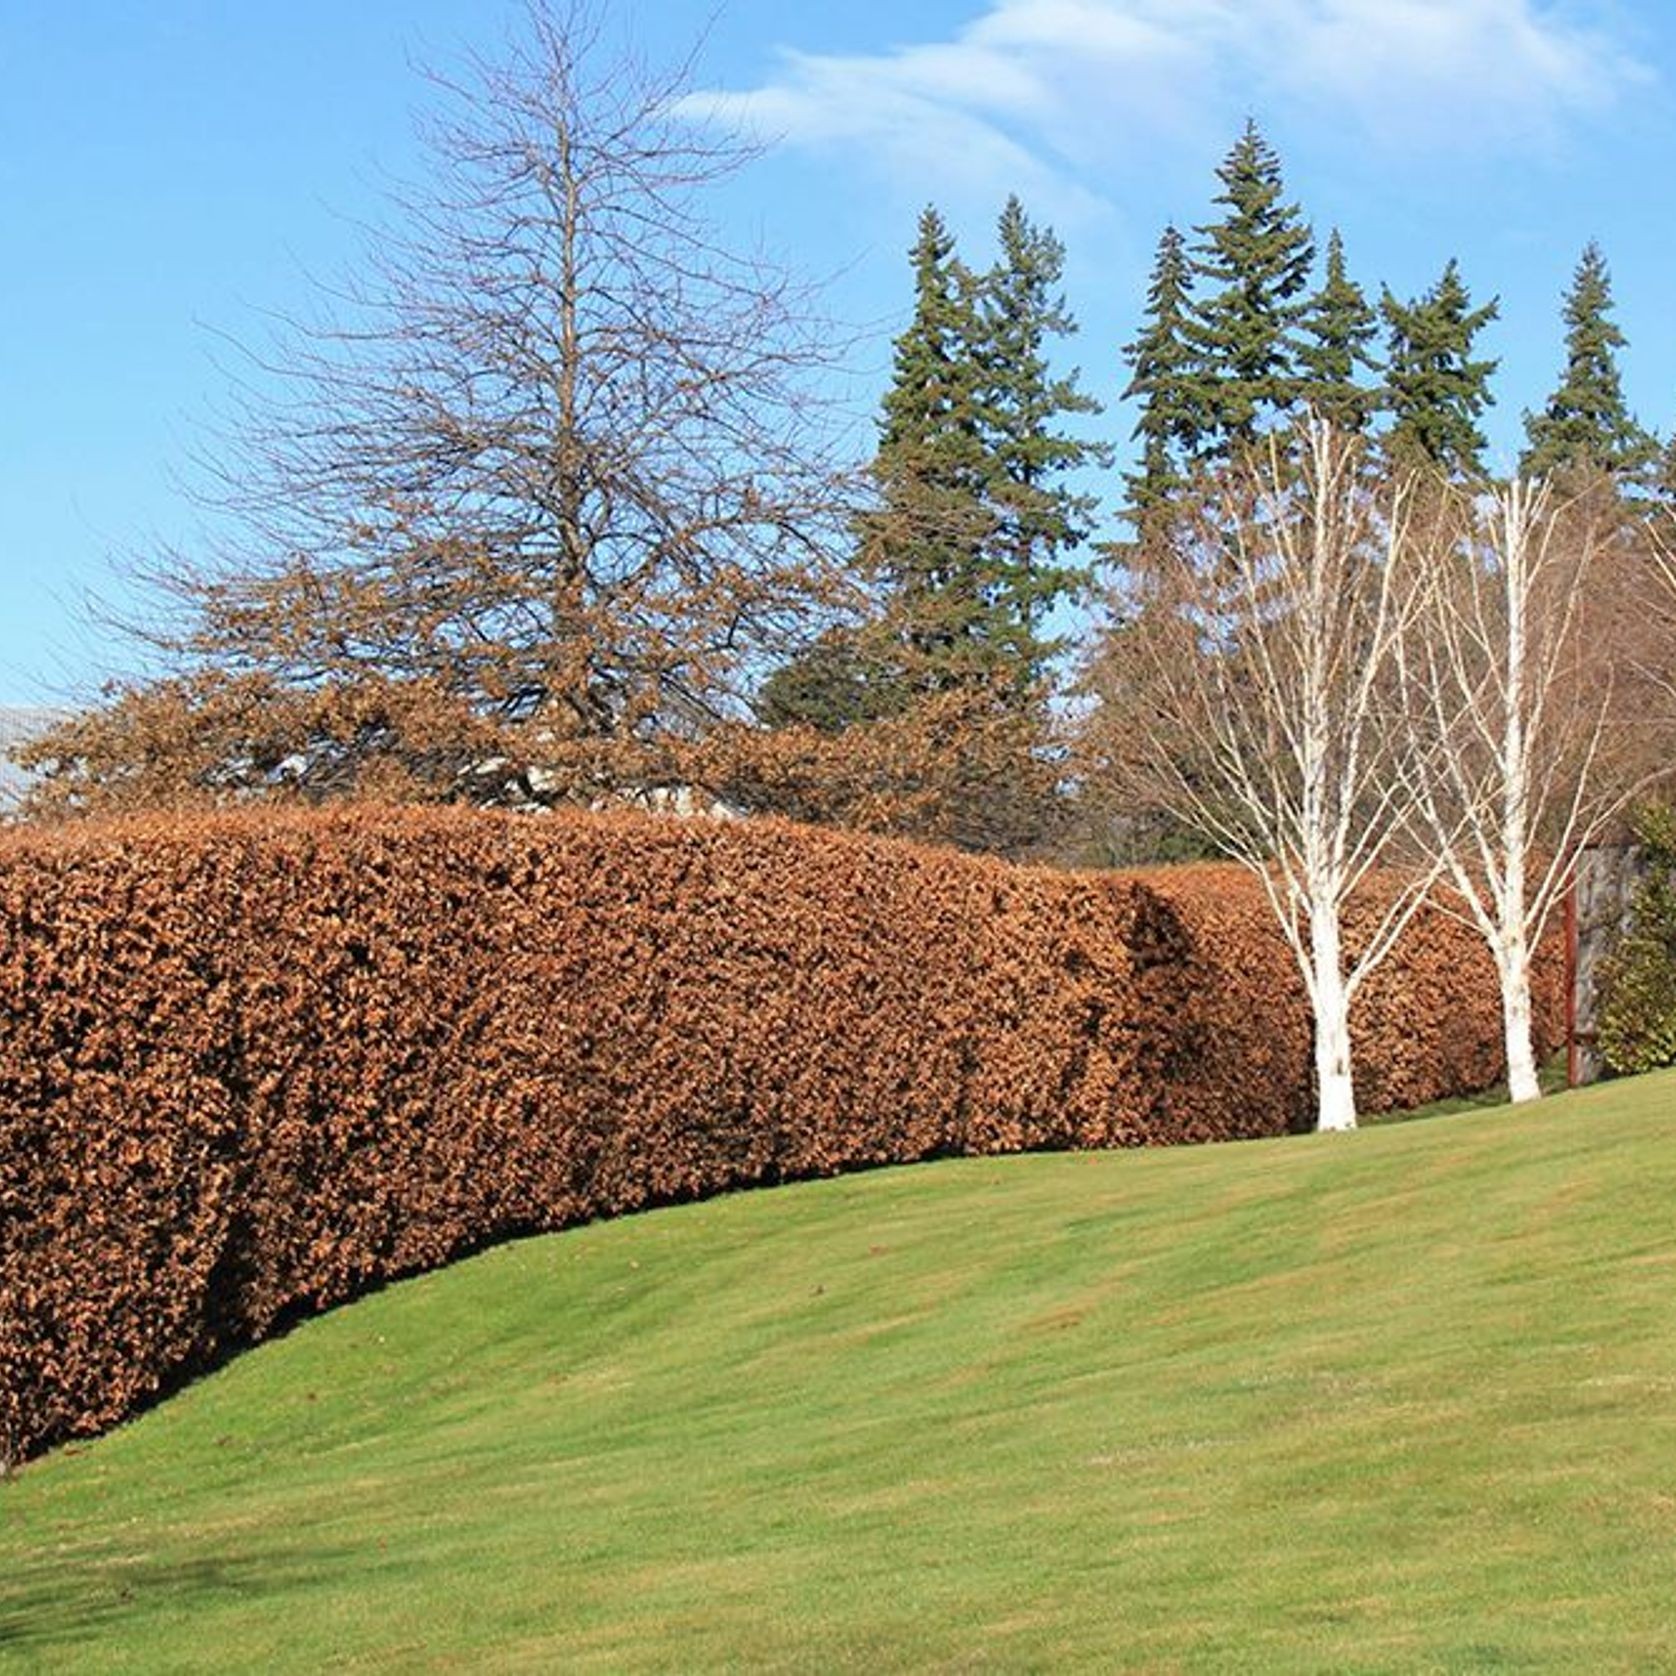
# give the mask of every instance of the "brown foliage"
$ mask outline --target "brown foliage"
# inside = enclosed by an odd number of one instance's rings
[[[1139,875],[1062,875],[775,823],[672,822],[625,814],[533,820],[473,811],[363,808],[91,823],[0,835],[0,1448],[11,1459],[118,1420],[157,1393],[288,1320],[494,1240],[734,1187],[945,1154],[1223,1139],[1285,1132],[1308,1113],[1308,1024],[1293,964],[1250,880],[1228,868]],[[1427,923],[1368,990],[1359,1049],[1370,1102],[1420,1099],[1491,1081],[1500,1061],[1494,984],[1473,938],[1442,920]]]
[[[29,816],[48,819],[154,810],[204,810],[258,798],[313,802],[330,798],[428,801],[461,795],[475,764],[503,757],[505,729],[428,680],[406,681],[375,676],[309,688],[291,688],[267,675],[207,672],[112,692],[103,704],[75,714],[18,748],[15,759],[35,775],[24,805]]]
[[[833,734],[805,724],[766,728],[728,722],[689,739],[559,735],[540,722],[496,719],[428,681],[369,677],[307,689],[289,688],[267,676],[205,673],[114,694],[106,704],[67,719],[19,749],[16,758],[36,774],[25,808],[37,820],[156,811],[203,811],[258,802],[451,802],[530,809],[632,802],[654,787],[689,786],[744,811],[1015,856],[1040,852],[1054,836],[1066,813],[1043,717],[973,688],[930,694],[900,712]]]
[[[254,353],[268,376],[232,397],[230,423],[201,465],[217,538],[205,551],[161,553],[141,568],[156,585],[159,620],[137,625],[181,670],[260,674],[290,692],[390,676],[453,696],[478,717],[531,718],[557,739],[675,735],[738,711],[751,671],[851,597],[839,565],[854,489],[834,454],[840,421],[818,389],[844,348],[806,284],[717,231],[715,203],[756,150],[683,117],[693,61],[659,67],[617,41],[599,0],[530,0],[499,52],[431,73],[419,133],[427,166],[410,190],[395,192],[356,264]]]
[[[901,711],[833,733],[803,723],[772,728],[727,727],[717,730],[684,757],[689,778],[716,789],[728,802],[746,810],[863,832],[954,844],[964,849],[1018,858],[1043,854],[1065,824],[1068,808],[1043,707],[1013,704],[982,686],[962,686],[923,695]]]

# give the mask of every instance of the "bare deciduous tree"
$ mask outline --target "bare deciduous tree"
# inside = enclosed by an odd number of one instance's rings
[[[1388,852],[1408,794],[1405,740],[1391,713],[1393,659],[1413,613],[1421,531],[1410,490],[1371,478],[1362,445],[1312,421],[1295,440],[1270,437],[1252,457],[1216,479],[1201,517],[1183,522],[1155,555],[1144,607],[1123,642],[1130,762],[1149,779],[1157,802],[1257,875],[1300,970],[1313,1014],[1320,1129],[1352,1129],[1356,1120],[1349,1025],[1351,1002],[1420,905],[1435,874],[1423,868],[1381,891],[1379,911],[1350,948],[1345,931],[1346,904]]]
[[[1517,481],[1478,499],[1453,491],[1442,519],[1448,533],[1421,574],[1423,607],[1399,651],[1404,713],[1414,744],[1415,794],[1407,806],[1421,844],[1441,859],[1465,917],[1483,934],[1493,956],[1501,992],[1510,1097],[1517,1102],[1541,1094],[1532,1036],[1532,961],[1568,885],[1579,853],[1632,798],[1639,778],[1615,745],[1622,713],[1614,648],[1599,632],[1612,591],[1606,574],[1614,528],[1623,522],[1609,485],[1562,499],[1541,483]]]
[[[287,324],[211,460],[210,503],[232,535],[212,557],[171,555],[149,568],[175,606],[153,629],[181,670],[292,694],[406,683],[449,713],[502,727],[499,761],[553,764],[612,740],[636,747],[690,737],[732,714],[763,663],[809,633],[842,589],[828,555],[845,536],[847,514],[828,452],[830,404],[815,399],[811,378],[831,363],[836,339],[811,313],[808,294],[770,263],[725,247],[707,215],[712,193],[750,154],[682,117],[685,70],[659,75],[609,44],[597,0],[530,0],[520,43],[498,62],[473,60],[459,79],[436,77],[441,113],[427,128],[433,170],[375,237],[367,269],[325,297],[318,319]],[[485,759],[478,726],[455,758],[433,751],[424,772],[446,775]],[[339,779],[361,736],[352,731],[323,756]],[[302,747],[279,757],[306,780],[312,758]]]
[[[1648,585],[1637,590],[1635,620],[1640,629],[1635,669],[1641,689],[1652,694],[1663,744],[1669,741],[1668,727],[1676,710],[1676,512],[1664,511],[1646,526],[1647,543],[1642,559]]]

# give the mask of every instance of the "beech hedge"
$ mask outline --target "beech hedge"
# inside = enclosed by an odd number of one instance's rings
[[[289,1320],[500,1239],[737,1187],[941,1155],[1236,1139],[1302,1128],[1311,1110],[1310,1029],[1298,979],[1255,885],[1239,870],[1209,866],[1130,875],[1064,874],[776,822],[682,822],[633,814],[520,817],[462,810],[361,810],[139,819],[0,834],[0,1458],[17,1461],[69,1436],[99,1430]],[[1371,1110],[1483,1087],[1500,1074],[1499,1013],[1489,961],[1465,928],[1438,914],[1425,919],[1365,994],[1357,1019],[1358,1091]],[[1558,1023],[1558,983],[1548,972],[1541,1007],[1550,1041]]]

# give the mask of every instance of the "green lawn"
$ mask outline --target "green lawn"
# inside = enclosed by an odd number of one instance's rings
[[[1676,1073],[1545,1102],[1329,1137],[1157,1152],[960,1161],[740,1196],[509,1246],[307,1324],[99,1443],[60,1451],[0,1487],[0,1667],[34,1670],[767,1670],[1645,1671],[1676,1665]]]

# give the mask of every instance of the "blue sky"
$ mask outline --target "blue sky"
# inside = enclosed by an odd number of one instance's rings
[[[1598,238],[1612,267],[1631,403],[1662,434],[1676,427],[1676,226],[1666,199],[1676,166],[1676,8],[1640,0],[855,0],[794,6],[762,0],[711,0],[615,0],[611,18],[656,56],[686,48],[708,26],[690,108],[694,121],[744,122],[773,145],[719,208],[739,237],[760,237],[831,283],[830,308],[869,329],[858,355],[859,391],[877,395],[907,296],[906,249],[920,205],[936,200],[979,261],[1000,202],[1014,189],[1068,244],[1067,291],[1084,328],[1067,355],[1108,405],[1105,433],[1127,436],[1118,348],[1134,331],[1153,245],[1165,220],[1206,221],[1216,165],[1249,113],[1282,152],[1290,188],[1320,233],[1339,225],[1356,278],[1412,295],[1455,255],[1477,300],[1500,295],[1502,316],[1483,346],[1503,360],[1489,430],[1499,458],[1517,451],[1521,410],[1542,401],[1560,365],[1559,299],[1584,242]],[[191,543],[196,522],[178,482],[226,396],[239,345],[261,342],[266,314],[305,306],[312,275],[354,263],[360,222],[378,215],[382,181],[420,171],[410,122],[426,96],[414,60],[447,61],[469,44],[488,49],[517,13],[505,0],[292,0],[282,8],[200,0],[7,0],[0,8],[0,195],[8,237],[0,288],[0,703],[56,702],[132,665],[127,647],[83,623],[84,592],[121,593],[112,565],[163,542]]]

